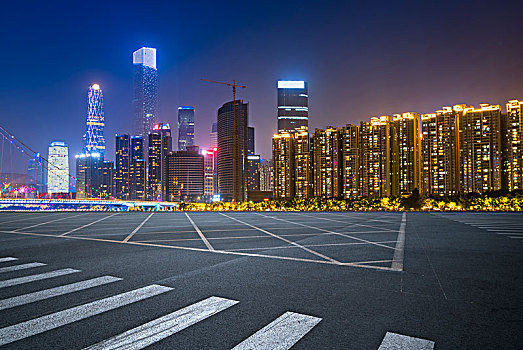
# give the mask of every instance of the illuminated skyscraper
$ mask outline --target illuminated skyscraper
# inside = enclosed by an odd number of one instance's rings
[[[114,197],[114,161],[104,161],[102,165],[102,170],[100,190],[102,198],[109,198]]]
[[[102,174],[103,160],[99,152],[86,152],[75,155],[76,161],[76,198],[105,198],[100,191],[100,187],[102,179]]]
[[[460,148],[459,145],[459,120],[466,105],[456,105],[452,107],[444,107],[434,113],[425,114],[421,115],[422,131],[423,135],[422,140],[422,192],[424,195],[449,196],[457,194],[460,188],[459,163]]]
[[[286,131],[291,132],[304,126],[308,128],[308,90],[307,83],[303,81],[278,81],[278,132]]]
[[[133,52],[133,63],[134,69],[133,82],[134,86],[133,91],[134,94],[133,103],[135,123],[135,133],[145,139],[152,129],[157,117],[157,77],[156,54],[156,48],[151,48],[143,47]]]
[[[305,198],[313,196],[313,171],[312,167],[313,163],[312,138],[306,127],[302,127],[295,132],[293,136],[294,140],[293,141],[294,171],[294,187],[295,197],[303,197]]]
[[[489,191],[495,191],[501,189],[501,134],[500,130],[501,122],[501,111],[499,105],[480,104],[480,108],[469,107],[465,108],[459,122],[460,128],[460,161],[461,185],[464,192],[474,192],[481,193]]]
[[[393,189],[391,195],[396,196],[403,194],[411,194],[415,188],[421,192],[421,173],[422,169],[421,162],[421,136],[420,117],[418,113],[412,112],[397,114],[393,116],[395,145],[393,163],[395,167],[394,172],[398,174],[392,187]]]
[[[506,131],[507,152],[506,161],[506,168],[508,180],[508,188],[510,191],[523,189],[523,101],[511,100],[506,105],[507,110]]]
[[[69,170],[68,147],[65,142],[55,141],[49,145],[48,168],[48,191],[50,194],[63,193],[69,193]]]
[[[218,117],[217,121],[218,131],[218,180],[219,192],[222,200],[227,201],[241,202],[247,200],[247,165],[248,143],[248,104],[243,102],[243,100],[236,100],[224,104],[218,111]]]
[[[167,155],[171,153],[172,149],[172,142],[171,129],[169,123],[164,123],[160,124],[155,124],[151,132],[148,136],[148,179],[147,184],[148,200],[165,200],[166,196],[166,188],[167,182],[166,171],[166,163]]]
[[[342,154],[341,141],[342,133],[340,128],[329,127],[324,130],[320,129],[316,129],[313,136],[313,147],[314,153],[313,157],[314,195],[325,198],[334,198],[342,196]]]
[[[218,137],[217,124],[216,122],[212,124],[212,128],[210,134],[210,148],[213,149],[218,147]]]
[[[216,149],[204,150],[201,152],[204,157],[204,194],[208,199],[212,199],[213,195],[217,194],[217,172],[216,167],[217,147]]]
[[[360,140],[359,127],[356,125],[348,124],[342,128],[342,175],[343,197],[352,199],[360,197],[360,163]]]
[[[247,157],[247,169],[248,173],[247,180],[247,191],[260,191],[260,155],[249,154]]]
[[[87,100],[88,104],[86,125],[87,127],[85,134],[83,136],[84,142],[84,146],[82,154],[95,153],[99,154],[102,159],[105,151],[104,124],[103,94],[99,84],[94,84],[89,87]]]
[[[283,131],[278,134],[273,135],[272,142],[273,170],[273,197],[276,199],[289,199],[293,198],[295,193],[294,168],[294,137],[291,133]]]
[[[255,154],[255,131],[254,127],[248,127],[248,154]]]
[[[143,140],[141,136],[131,136],[130,141],[130,154],[129,177],[129,185],[130,199],[145,200],[146,178],[146,167],[144,157],[144,147]]]
[[[272,160],[262,159],[260,163],[260,190],[263,191],[273,191],[273,164]]]
[[[129,185],[130,165],[130,140],[129,135],[123,134],[125,135],[116,135],[116,154],[115,161],[116,165],[115,174],[115,197],[119,199],[129,199],[130,191]]]
[[[167,178],[166,199],[170,201],[202,201],[204,193],[204,156],[199,153],[199,146],[188,146],[186,151],[181,151],[173,152],[167,156]]]
[[[191,146],[194,145],[194,107],[190,106],[179,106],[178,109],[178,151],[185,151],[187,146]]]

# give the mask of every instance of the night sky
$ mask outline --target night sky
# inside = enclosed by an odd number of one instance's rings
[[[309,128],[356,123],[376,115],[413,111],[427,113],[446,105],[465,103],[477,105],[484,102],[504,105],[507,99],[523,99],[523,6],[521,1],[306,1],[91,1],[3,1],[0,13],[0,32],[2,77],[0,81],[0,123],[29,145],[47,155],[47,144],[55,139],[67,141],[71,155],[80,151],[85,128],[87,88],[93,82],[101,84],[104,95],[107,149],[105,158],[114,159],[114,133],[132,132],[132,52],[143,46],[156,47],[159,76],[159,120],[176,126],[178,105],[195,105],[196,144],[208,146],[210,129],[218,108],[232,97],[229,88],[204,82],[200,78],[227,81],[234,79],[247,87],[239,96],[250,103],[250,124],[256,128],[256,151],[270,158],[271,135],[276,131],[276,81],[280,79],[309,81]],[[4,163],[3,172],[11,172]]]

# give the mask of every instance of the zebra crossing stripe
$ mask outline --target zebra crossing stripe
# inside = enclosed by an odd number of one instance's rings
[[[0,268],[0,273],[10,272],[14,271],[27,269],[37,267],[46,266],[46,264],[42,263],[35,262],[33,263],[29,263],[11,266]]]
[[[387,332],[378,350],[433,350],[435,343],[432,341],[424,339],[412,337],[395,333]]]
[[[0,281],[0,288],[8,287],[40,280],[61,276],[78,272],[81,270],[72,269],[68,268],[66,269],[57,270],[45,273],[16,278],[7,280]]]
[[[221,298],[213,296],[204,300],[181,309],[118,335],[86,348],[85,350],[120,349],[135,350],[142,349],[174,334],[228,308],[238,303],[238,301]]]
[[[159,285],[151,285],[145,287],[99,300],[44,316],[30,320],[0,329],[0,346],[7,344],[69,324],[83,319],[115,309],[172,290],[172,288]]]
[[[122,280],[123,279],[111,276],[104,276],[83,281],[65,285],[54,288],[39,291],[23,295],[17,296],[2,300],[0,300],[0,310],[3,310],[43,300],[58,296],[83,290],[106,284]]]
[[[321,321],[321,318],[291,312],[287,312],[233,348],[233,350],[246,350],[250,349],[265,350],[285,350],[289,349]]]
[[[12,257],[6,257],[4,258],[0,258],[0,263],[5,262],[14,261],[19,259]]]

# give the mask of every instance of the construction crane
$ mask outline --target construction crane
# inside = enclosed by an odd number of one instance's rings
[[[232,84],[230,83],[216,81],[202,78],[201,80],[204,81],[225,85],[231,87],[232,87],[233,93],[233,102],[235,105],[236,97],[236,88],[246,88],[246,86],[240,85],[236,85],[235,80],[232,81]]]
[[[247,193],[246,188],[247,172],[245,171],[246,163],[246,155],[241,151],[240,142],[240,133],[236,132],[238,129],[236,114],[236,88],[246,88],[246,86],[236,84],[235,80],[232,80],[232,83],[222,82],[202,78],[201,80],[209,82],[229,86],[227,87],[232,87],[233,95],[233,131],[232,135],[233,143],[233,170],[239,168],[243,169],[242,173],[243,175],[241,179],[238,179],[238,175],[236,171],[232,171],[233,179],[233,201],[237,201],[241,202],[247,199],[246,193]],[[239,165],[234,163],[240,161]],[[243,185],[238,186],[239,182]],[[221,150],[219,146],[217,150]],[[247,137],[245,134],[243,138]]]

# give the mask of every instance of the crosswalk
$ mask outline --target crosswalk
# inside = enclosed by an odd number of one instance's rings
[[[0,328],[0,346],[7,345],[83,320],[136,303],[146,301],[160,295],[173,292],[174,288],[157,284],[151,284],[145,286],[40,316],[15,324]],[[85,348],[90,350],[103,349],[142,349],[154,344],[236,305],[241,301],[213,296],[174,311]],[[291,348],[323,320],[319,317],[288,311],[234,346],[233,350],[259,349],[284,350]],[[122,281],[122,278],[106,275],[14,296],[0,300],[0,319],[3,312],[7,312],[21,306],[31,304],[81,291],[88,290]],[[379,349],[433,349],[434,343],[431,341],[387,332]],[[65,268],[47,272],[0,280],[0,289],[8,287],[76,274],[81,275],[81,270]],[[0,257],[0,272],[8,272],[12,274],[23,273],[48,265],[42,263],[32,262],[20,263],[16,257]],[[9,266],[1,266],[6,263],[14,264]]]
[[[503,236],[523,242],[523,224],[520,217],[515,217],[505,213],[492,213],[480,215],[476,213],[462,213],[458,214],[454,213],[446,213],[441,215],[452,220],[491,232],[501,236]]]

